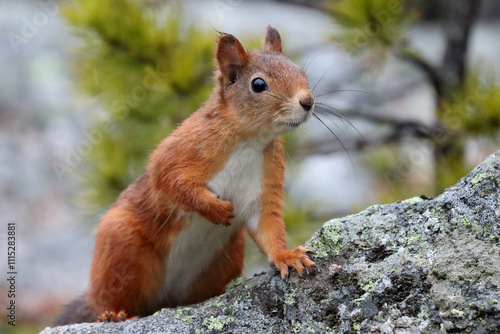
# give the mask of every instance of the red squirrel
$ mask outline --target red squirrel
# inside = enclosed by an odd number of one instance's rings
[[[224,33],[219,34],[215,50],[217,66],[215,86],[207,102],[186,120],[152,152],[145,172],[124,190],[102,219],[97,231],[88,293],[68,305],[57,324],[100,321],[118,321],[151,314],[164,307],[173,307],[200,302],[223,293],[228,282],[242,274],[246,229],[262,252],[281,273],[282,278],[287,279],[292,266],[301,275],[315,271],[315,264],[310,258],[311,252],[300,246],[292,250],[286,250],[286,233],[283,219],[284,155],[281,136],[308,120],[314,110],[314,98],[303,70],[284,56],[281,38],[276,28],[268,26],[262,50],[247,52],[234,36]]]

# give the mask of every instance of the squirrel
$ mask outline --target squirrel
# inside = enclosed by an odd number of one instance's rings
[[[206,102],[158,145],[151,155],[144,173],[125,189],[101,220],[97,230],[88,293],[68,304],[56,324],[102,321],[120,321],[149,315],[164,307],[173,307],[197,303],[224,293],[226,284],[242,274],[246,230],[284,280],[288,279],[289,267],[295,268],[301,277],[317,270],[311,257],[314,253],[301,246],[291,250],[286,249],[286,233],[283,219],[284,153],[281,136],[296,128],[310,118],[314,109],[314,98],[303,70],[283,55],[281,36],[275,28],[268,26],[262,50],[248,52],[232,34],[220,33],[216,42],[215,55],[217,66],[214,89]]]

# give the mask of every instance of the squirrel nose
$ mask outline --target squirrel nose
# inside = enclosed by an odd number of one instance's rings
[[[308,95],[308,96],[300,98],[299,102],[302,107],[305,111],[310,111],[312,107],[314,104],[314,98],[310,95]]]

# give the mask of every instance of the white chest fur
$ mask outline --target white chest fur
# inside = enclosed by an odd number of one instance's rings
[[[255,217],[259,210],[262,181],[263,145],[256,141],[246,141],[237,145],[229,159],[224,167],[208,184],[210,190],[224,200],[232,201],[236,217],[234,219],[237,224],[245,223],[251,225],[256,224]]]
[[[171,246],[166,265],[167,270],[164,285],[164,297],[179,303],[189,295],[189,287],[197,277],[211,262],[214,257],[228,241],[231,235],[244,224],[251,228],[256,228],[259,220],[260,197],[262,182],[262,169],[264,144],[256,141],[243,141],[236,146],[224,167],[208,184],[209,189],[222,199],[232,201],[235,215],[231,226],[215,225],[196,213],[190,213],[187,224],[176,240]]]

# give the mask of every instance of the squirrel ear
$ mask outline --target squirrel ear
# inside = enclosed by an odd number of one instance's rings
[[[262,51],[265,52],[277,53],[279,54],[283,53],[283,48],[281,38],[279,33],[275,28],[270,25],[269,24],[266,30],[266,35]]]
[[[249,56],[248,54],[239,41],[232,35],[224,33],[221,33],[217,41],[216,52],[215,52],[218,65],[220,71],[229,84],[232,84],[236,81],[238,73],[242,68],[248,64]]]

